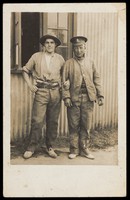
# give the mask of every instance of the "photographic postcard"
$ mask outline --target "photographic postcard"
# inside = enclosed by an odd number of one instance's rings
[[[3,196],[6,197],[122,197],[126,196],[126,103],[126,12],[126,3],[55,3],[49,4],[45,3],[37,4],[24,4],[3,4],[3,93],[4,105],[3,153],[3,167],[4,171],[3,188]],[[21,76],[21,68],[32,54],[42,48],[38,43],[40,36],[47,33],[57,33],[62,40],[62,46],[58,49],[58,53],[63,55],[64,59],[66,60],[72,57],[72,48],[68,39],[75,35],[84,35],[88,37],[88,41],[87,52],[95,61],[99,70],[102,75],[102,79],[103,88],[106,100],[103,108],[95,107],[93,120],[94,122],[93,127],[100,122],[102,126],[118,126],[118,143],[113,153],[113,148],[103,152],[101,151],[93,152],[96,157],[94,161],[89,161],[84,158],[78,158],[71,162],[67,157],[68,151],[63,155],[59,156],[57,160],[51,160],[48,158],[43,159],[43,156],[36,157],[25,162],[23,158],[11,159],[11,152],[10,143],[25,135],[30,126],[30,118],[31,114],[32,98],[27,87],[23,82]],[[63,104],[59,121],[60,125],[58,130],[59,138],[62,136],[68,137],[67,122],[65,116]],[[27,45],[29,42],[30,46]]]

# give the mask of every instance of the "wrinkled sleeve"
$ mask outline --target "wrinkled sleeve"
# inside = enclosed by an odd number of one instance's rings
[[[35,62],[34,55],[32,55],[30,59],[28,61],[25,66],[24,65],[22,70],[24,70],[22,71],[28,73],[29,74],[34,70]]]
[[[96,69],[94,63],[94,61],[92,65],[93,69],[93,80],[97,93],[97,97],[104,97],[102,90],[101,83],[101,81],[99,73]]]
[[[66,84],[67,83],[69,83],[69,66],[66,62],[63,67],[62,78],[62,98],[63,100],[67,98],[70,98],[70,93],[69,86],[67,89]]]

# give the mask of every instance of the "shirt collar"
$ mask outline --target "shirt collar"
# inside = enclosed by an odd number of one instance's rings
[[[81,61],[85,59],[85,53],[84,56],[80,58],[77,58],[74,54],[74,59],[78,61]]]
[[[55,53],[54,51],[51,55],[51,57],[54,57]],[[45,52],[44,52],[45,54],[47,53]]]

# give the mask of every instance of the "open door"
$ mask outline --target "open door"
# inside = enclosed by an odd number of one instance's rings
[[[38,52],[39,50],[39,45],[40,29],[39,24],[40,26],[40,14],[38,13],[32,12],[34,13],[26,13],[26,12],[21,14],[21,18],[22,36],[22,43],[21,48],[22,46],[21,53],[22,66],[24,66],[33,53]]]

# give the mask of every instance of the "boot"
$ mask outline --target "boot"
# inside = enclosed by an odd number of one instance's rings
[[[88,148],[84,149],[83,148],[81,154],[89,159],[94,159],[94,157],[90,152]]]
[[[55,158],[57,158],[57,155],[51,146],[47,151],[50,157]]]
[[[94,157],[90,152],[88,148],[89,146],[89,140],[81,140],[80,143],[80,155],[82,155],[90,159],[94,159]]]
[[[79,154],[70,153],[68,157],[71,159],[73,159],[77,157],[78,155]]]
[[[26,160],[27,159],[31,158],[34,153],[35,152],[30,151],[26,151],[23,156]]]

